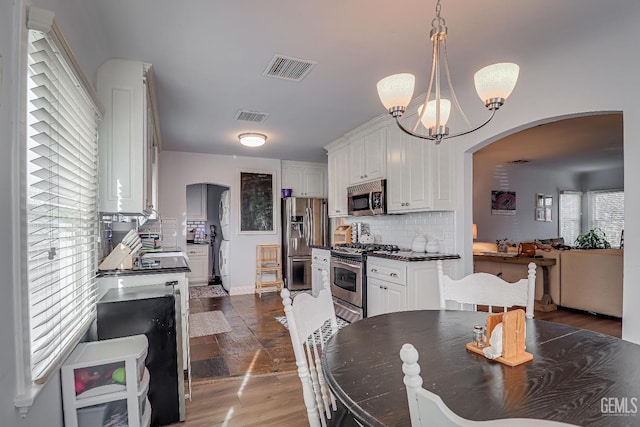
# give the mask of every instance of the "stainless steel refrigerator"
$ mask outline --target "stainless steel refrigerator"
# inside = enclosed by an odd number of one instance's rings
[[[329,246],[329,232],[327,199],[321,198],[312,198],[290,197],[282,199],[282,226],[283,274],[287,288],[291,290],[311,289],[311,279],[312,275],[311,262],[311,246]]]

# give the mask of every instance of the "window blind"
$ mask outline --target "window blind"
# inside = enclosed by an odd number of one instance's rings
[[[27,254],[31,379],[36,383],[43,383],[49,374],[71,350],[86,331],[95,316],[95,303],[97,288],[96,270],[97,222],[97,128],[99,113],[91,97],[53,38],[47,33],[30,29],[28,49],[27,133],[26,166]]]
[[[590,228],[600,228],[605,234],[605,239],[615,248],[619,248],[624,227],[624,191],[594,191],[589,193]]]
[[[575,242],[581,230],[581,214],[582,192],[562,191],[559,196],[559,231],[560,237],[564,238],[565,244],[572,246]]]

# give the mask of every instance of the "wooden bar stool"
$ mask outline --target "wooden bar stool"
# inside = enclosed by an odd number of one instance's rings
[[[282,291],[284,283],[282,276],[282,270],[281,251],[279,243],[269,245],[256,245],[256,274],[255,289],[261,298],[263,288],[274,288],[278,291]]]

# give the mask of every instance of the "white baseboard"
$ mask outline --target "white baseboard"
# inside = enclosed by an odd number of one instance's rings
[[[229,290],[229,296],[254,294],[255,292],[255,287],[253,286],[243,286],[239,287],[232,286]]]

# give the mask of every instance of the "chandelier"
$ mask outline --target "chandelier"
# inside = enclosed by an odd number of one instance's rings
[[[443,140],[467,134],[482,128],[494,117],[495,113],[504,103],[515,87],[519,72],[519,65],[512,63],[498,63],[484,67],[475,73],[474,80],[477,93],[490,112],[489,117],[482,123],[474,127],[470,123],[459,104],[452,85],[447,58],[446,45],[447,29],[445,21],[440,15],[441,6],[438,0],[436,6],[436,16],[432,21],[430,39],[433,45],[433,56],[429,83],[424,102],[418,109],[418,119],[412,129],[405,128],[400,120],[412,98],[415,84],[415,75],[407,73],[395,74],[382,79],[377,84],[378,94],[383,105],[395,119],[400,129],[411,136],[434,141],[438,144]],[[468,129],[449,135],[449,129],[446,125],[450,115],[452,103],[468,125]],[[443,98],[441,88],[444,79],[449,87],[449,99]],[[421,124],[427,131],[417,132]]]

